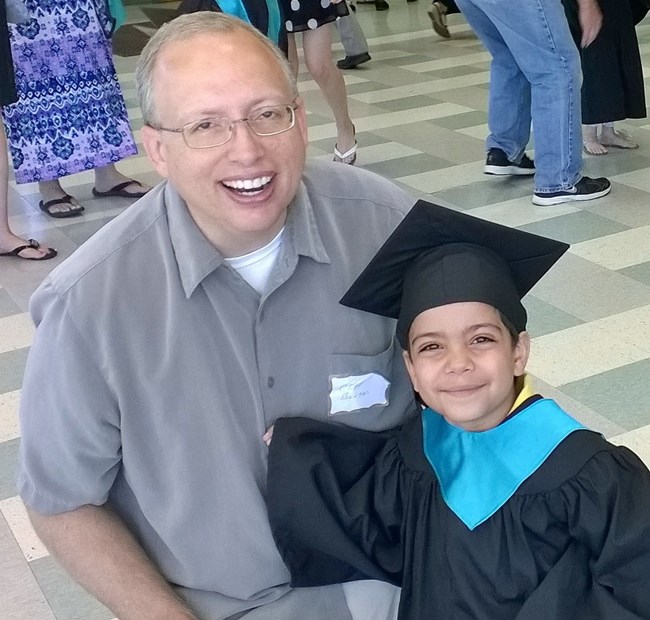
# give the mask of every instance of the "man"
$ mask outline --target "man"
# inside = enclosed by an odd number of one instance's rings
[[[505,175],[535,175],[534,205],[549,206],[567,202],[592,200],[607,195],[612,187],[607,179],[582,176],[582,152],[580,91],[581,75],[579,55],[571,37],[561,0],[538,0],[523,2],[508,0],[457,0],[458,7],[492,56],[489,103],[486,174]],[[602,17],[596,0],[578,0],[582,30],[582,46],[587,46],[594,40],[600,28]],[[531,117],[535,139],[535,165],[524,153],[530,134]]]
[[[337,61],[336,66],[342,70],[354,69],[360,65],[372,59],[369,53],[367,40],[356,17],[356,6],[352,2],[348,2],[349,14],[338,19],[335,23],[339,33],[340,39],[345,51],[345,57]]]
[[[327,162],[306,162],[306,114],[283,56],[266,38],[243,22],[219,13],[204,12],[181,16],[159,30],[144,49],[136,74],[144,122],[142,140],[155,167],[167,180],[87,242],[43,283],[32,299],[31,310],[37,329],[26,372],[21,409],[22,435],[19,489],[39,536],[69,572],[121,619],[351,620],[346,597],[369,618],[383,618],[370,603],[395,591],[383,584],[346,584],[345,598],[341,586],[290,590],[287,571],[271,537],[264,502],[267,450],[261,435],[280,416],[307,415],[371,430],[396,426],[414,405],[390,321],[342,307],[337,301],[415,201],[395,185],[366,171]],[[63,355],[52,367],[52,346]]]

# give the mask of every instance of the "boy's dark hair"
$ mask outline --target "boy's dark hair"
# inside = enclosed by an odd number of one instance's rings
[[[497,310],[500,318],[503,324],[506,328],[512,340],[513,348],[517,344],[519,337],[520,332],[513,324],[501,311]]]

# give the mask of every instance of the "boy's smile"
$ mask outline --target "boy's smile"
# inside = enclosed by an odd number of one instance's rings
[[[415,389],[426,404],[439,413],[450,423],[471,431],[483,431],[498,425],[508,414],[516,398],[514,379],[524,373],[529,351],[529,336],[523,331],[515,345],[496,308],[480,302],[460,302],[429,309],[418,315],[411,325],[409,333],[409,351],[404,353],[405,363]]]

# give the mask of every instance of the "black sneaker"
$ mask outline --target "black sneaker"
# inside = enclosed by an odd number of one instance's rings
[[[368,52],[356,55],[348,56],[336,62],[337,67],[342,70],[353,69],[359,65],[366,62],[371,60],[371,57]]]
[[[585,177],[580,179],[571,189],[547,193],[535,192],[532,200],[533,204],[544,206],[548,206],[575,201],[586,201],[596,199],[607,195],[611,190],[611,182],[605,177],[595,178]]]
[[[491,148],[488,152],[486,162],[484,169],[484,174],[495,175],[533,175],[535,172],[534,162],[524,154],[519,162],[510,161],[504,151],[498,148]]]
[[[385,0],[375,0],[375,7],[377,11],[384,11],[389,9],[389,5],[387,1]]]

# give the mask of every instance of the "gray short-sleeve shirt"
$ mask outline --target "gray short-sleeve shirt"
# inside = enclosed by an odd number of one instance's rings
[[[167,579],[215,618],[277,598],[287,590],[288,574],[271,538],[264,501],[267,449],[260,437],[279,416],[305,415],[375,430],[396,426],[413,407],[412,393],[393,334],[395,322],[338,305],[338,301],[415,200],[388,180],[346,165],[308,162],[298,193],[289,210],[281,250],[262,297],[229,267],[196,226],[173,186],[164,182],[96,234],[68,260],[52,272],[33,297],[30,308],[37,329],[27,366],[21,404],[22,435],[19,490],[26,504],[43,513],[65,512],[87,504],[110,505],[124,520]],[[352,411],[331,415],[333,381],[364,376],[381,376],[390,383],[386,402],[366,403]]]

